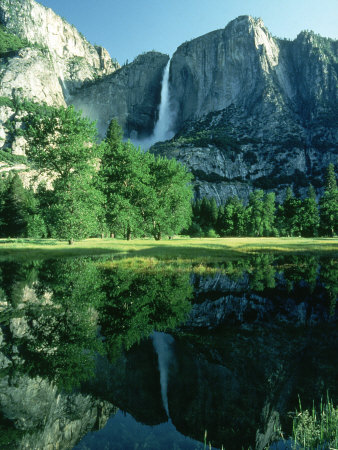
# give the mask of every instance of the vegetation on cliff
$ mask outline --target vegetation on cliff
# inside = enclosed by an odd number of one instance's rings
[[[0,57],[4,56],[8,53],[17,51],[21,49],[22,48],[29,46],[29,42],[26,40],[22,39],[16,35],[7,30],[4,26],[0,24]]]

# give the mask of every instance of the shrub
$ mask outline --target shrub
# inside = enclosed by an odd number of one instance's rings
[[[212,238],[214,238],[219,237],[215,230],[211,228],[212,229],[208,229],[205,233],[205,237]]]

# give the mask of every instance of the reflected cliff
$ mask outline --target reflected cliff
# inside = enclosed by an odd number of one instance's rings
[[[127,269],[100,259],[81,258],[21,263],[5,262],[0,264],[0,448],[43,448],[56,443],[63,448],[72,448],[81,440],[78,448],[96,448],[93,442],[112,448],[133,447],[141,438],[160,433],[169,449],[169,442],[177,448],[196,448],[197,442],[203,442],[205,429],[213,446],[233,449],[253,447],[260,450],[279,437],[277,430],[281,427],[288,434],[290,425],[287,413],[295,408],[300,394],[304,407],[310,406],[328,392],[336,403],[338,370],[336,321],[337,277],[337,259],[304,255],[277,256],[263,254],[210,266],[212,275],[202,276],[188,270]],[[131,431],[121,437],[121,446],[109,447],[109,436],[116,435],[118,428],[137,420],[137,436]],[[90,430],[99,430],[104,429],[81,439]],[[119,409],[127,414],[114,416]]]

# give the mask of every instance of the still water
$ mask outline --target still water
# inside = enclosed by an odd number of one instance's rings
[[[0,264],[0,448],[5,449],[203,449],[205,440],[215,448],[246,449],[282,448],[281,432],[285,438],[291,433],[292,420],[288,412],[296,410],[300,398],[304,408],[310,408],[328,394],[337,405],[337,321],[336,302],[338,290],[337,274],[338,260],[331,257],[265,255],[261,254],[212,266],[202,273],[195,267],[129,269],[113,263],[109,259],[71,258],[22,262],[8,261]]]

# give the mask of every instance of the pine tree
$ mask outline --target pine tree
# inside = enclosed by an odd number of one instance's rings
[[[8,181],[8,187],[4,194],[2,212],[4,224],[3,225],[3,234],[7,237],[27,237],[28,205],[28,195],[18,174],[16,172]]]
[[[323,195],[320,200],[320,225],[321,233],[328,236],[334,236],[338,231],[338,192],[336,179],[334,165],[329,163],[326,174],[325,181],[325,190]]]
[[[246,211],[247,221],[247,231],[250,236],[263,236],[264,230],[264,204],[263,202],[264,194],[263,190],[256,190],[250,194],[249,199],[249,203]]]
[[[318,231],[320,219],[319,214],[315,190],[311,184],[308,189],[308,195],[302,202],[301,207],[300,218],[301,232],[302,236],[307,237],[314,237],[318,235]]]
[[[286,193],[286,197],[278,213],[279,217],[279,226],[281,234],[287,236],[299,236],[301,232],[300,215],[300,211],[301,203],[300,199],[296,198],[293,193],[291,187],[288,187]]]
[[[263,203],[263,235],[266,236],[271,236],[274,234],[275,230],[274,226],[275,218],[275,193],[271,192],[270,193],[266,193],[264,196]]]
[[[226,203],[223,208],[223,213],[224,214],[220,213],[220,217],[218,221],[218,231],[221,236],[241,236],[245,234],[245,208],[241,200],[236,196],[227,198]]]
[[[210,201],[207,197],[203,197],[201,201],[200,210],[200,225],[205,232],[210,226],[210,218],[211,206]]]
[[[215,198],[213,197],[210,202],[210,219],[209,226],[213,229],[217,228],[216,227],[218,215],[218,207]]]

